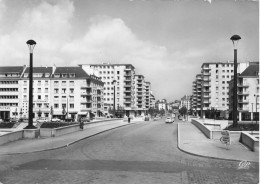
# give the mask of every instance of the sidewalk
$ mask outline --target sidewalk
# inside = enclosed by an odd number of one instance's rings
[[[133,123],[124,122],[121,120],[116,120],[113,122],[110,121],[99,124],[91,124],[95,126],[84,126],[84,130],[71,133],[56,137],[45,138],[33,139],[24,139],[7,143],[2,145],[0,145],[0,154],[17,154],[28,153],[37,152],[56,149],[64,147],[66,147],[77,142],[81,140],[98,134],[109,130],[133,124]]]
[[[215,140],[209,139],[195,126],[191,123],[186,123],[182,122],[184,123],[178,123],[178,145],[179,149],[183,151],[191,154],[196,155],[212,158],[218,158],[222,159],[231,160],[242,161],[259,162],[259,152],[253,152],[247,148],[241,143],[237,141],[232,142],[232,138],[231,141],[231,145],[225,146],[227,145],[222,144],[219,140]]]

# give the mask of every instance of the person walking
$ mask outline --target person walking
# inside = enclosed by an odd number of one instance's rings
[[[129,115],[128,118],[128,123],[130,123],[131,119]]]

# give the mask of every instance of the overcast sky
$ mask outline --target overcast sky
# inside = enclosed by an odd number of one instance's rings
[[[115,64],[124,63],[135,65],[136,73],[144,75],[146,80],[151,82],[154,95],[158,99],[165,98],[170,101],[179,99],[184,95],[190,95],[192,91],[192,83],[195,79],[195,75],[200,73],[202,62],[224,62],[228,60],[233,60],[233,47],[230,37],[236,33],[242,38],[238,46],[238,61],[259,61],[259,1],[236,0],[125,0],[52,0],[0,0],[0,62],[1,66],[29,65],[29,53],[26,41],[33,38],[37,43],[34,52],[34,66],[74,66],[80,64],[90,64],[108,62]]]

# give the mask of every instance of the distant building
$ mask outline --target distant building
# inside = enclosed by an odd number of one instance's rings
[[[190,110],[191,108],[191,96],[186,95],[181,98],[180,109],[182,107],[186,107],[187,110]]]
[[[150,107],[149,99],[151,98],[151,86],[150,82],[145,81],[144,75],[136,75],[134,66],[130,64],[117,64],[103,63],[101,64],[85,64],[79,65],[88,73],[92,73],[100,77],[104,83],[104,110],[107,115],[109,113],[109,109],[113,109],[114,101],[114,86],[113,81],[116,80],[115,87],[116,92],[115,97],[116,98],[115,105],[116,111],[118,107],[123,107],[126,112],[126,116],[144,116],[146,112]]]
[[[238,99],[238,117],[239,121],[252,120],[258,120],[259,122],[259,64],[252,64],[246,68],[240,75],[238,75],[237,87]],[[229,107],[230,117],[233,117],[233,98],[234,80],[232,79],[229,84]]]

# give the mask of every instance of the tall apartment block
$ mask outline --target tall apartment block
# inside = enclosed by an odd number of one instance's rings
[[[48,119],[51,117],[65,118],[78,119],[81,117],[87,116],[92,113],[96,116],[100,116],[103,110],[103,82],[96,76],[89,75],[80,67],[33,67],[33,117],[35,118],[44,117]],[[18,116],[22,118],[28,118],[29,80],[29,68],[25,66],[19,67],[0,67],[0,117],[4,119],[16,117]]]
[[[195,115],[200,116],[201,114],[201,104],[202,104],[201,102],[202,98],[201,94],[202,88],[201,90],[202,86],[202,76],[201,74],[197,74],[196,76],[196,80],[193,82],[192,99],[192,110],[194,111]]]
[[[238,101],[238,120],[241,121],[245,121],[252,120],[259,121],[259,63],[252,63],[239,75],[238,76],[237,87],[238,97],[237,95]],[[234,87],[233,82],[234,84],[233,78],[230,82],[229,87],[229,97],[230,101],[229,106],[230,117],[232,117],[233,111],[233,91]]]
[[[103,63],[101,64],[81,64],[80,66],[88,73],[92,73],[101,78],[104,83],[104,110],[107,115],[109,113],[109,109],[113,109],[114,101],[114,86],[115,88],[115,110],[122,106],[126,112],[126,116],[133,115],[131,116],[143,115],[147,109],[145,92],[146,88],[145,84],[144,77],[140,75],[135,75],[135,67],[130,64],[117,64]]]
[[[202,116],[207,118],[206,110],[213,108],[217,111],[217,116],[221,116],[226,118],[228,117],[229,97],[229,83],[233,75],[233,62],[227,62],[205,63],[202,64],[201,69],[201,74],[196,76],[196,88],[193,81],[193,99],[192,98],[193,105],[193,109],[196,105],[197,115],[202,115],[198,110],[199,110],[203,113]],[[249,65],[249,61],[244,63],[238,63],[238,73],[243,72]],[[201,110],[202,107],[202,112]]]

